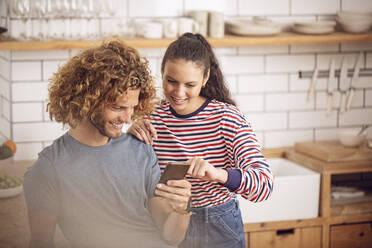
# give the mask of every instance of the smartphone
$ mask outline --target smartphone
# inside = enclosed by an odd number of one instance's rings
[[[183,162],[169,162],[166,167],[161,176],[159,182],[160,183],[166,184],[168,180],[179,180],[184,179],[188,170],[190,166],[190,165]]]

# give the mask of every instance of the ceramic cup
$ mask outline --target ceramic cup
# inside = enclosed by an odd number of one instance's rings
[[[153,21],[147,21],[145,22],[140,22],[136,23],[136,34],[145,38],[153,39],[157,39],[162,38],[163,34],[163,27],[162,23],[157,22]]]
[[[214,11],[209,13],[209,36],[213,38],[220,38],[224,37],[224,26],[225,28],[224,20],[224,16],[222,12],[221,12]]]
[[[163,26],[163,37],[168,38],[176,38],[178,34],[178,23],[177,19],[167,18],[161,18],[163,19],[158,19],[157,22],[161,23]]]
[[[183,17],[178,19],[178,35],[180,36],[187,32],[195,33],[199,32],[199,27],[198,23],[194,20],[190,18],[187,18]]]
[[[189,14],[190,17],[197,22],[199,26],[199,31],[197,32],[206,37],[208,33],[208,12],[206,11],[191,11]]]

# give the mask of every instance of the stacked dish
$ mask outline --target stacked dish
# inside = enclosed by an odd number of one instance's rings
[[[368,12],[361,12],[345,11],[341,11],[337,13],[337,20],[340,25],[345,32],[354,33],[359,33],[368,32],[370,29],[372,25],[372,13]]]
[[[327,34],[331,33],[335,31],[336,22],[332,21],[314,21],[310,22],[295,22],[292,28],[295,32],[306,34]]]
[[[233,20],[229,21],[226,22],[226,30],[230,33],[238,35],[249,36],[262,36],[275,35],[281,32],[282,28],[277,24],[268,19],[259,17],[254,17],[250,20],[244,19]]]

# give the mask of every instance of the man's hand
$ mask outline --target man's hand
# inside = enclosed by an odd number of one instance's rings
[[[169,204],[175,212],[182,213],[186,211],[188,206],[188,203],[190,199],[191,195],[191,183],[184,179],[182,180],[168,180],[167,185],[163,184],[159,184],[157,185],[157,189],[155,191],[155,195],[159,196],[167,200]]]
[[[184,240],[190,219],[190,215],[186,212],[191,193],[191,183],[184,179],[182,180],[168,180],[167,185],[163,184],[158,184],[155,193],[155,197],[150,199],[149,206],[152,216],[159,229],[161,230],[164,240],[168,243],[175,246],[179,244]]]

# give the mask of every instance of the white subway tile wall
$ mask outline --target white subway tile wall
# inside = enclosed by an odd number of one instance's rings
[[[366,108],[362,109],[358,108],[359,109],[352,109],[346,113],[340,114],[339,118],[339,122],[340,126],[356,125],[367,124],[371,124],[372,122],[372,109],[370,108]]]
[[[53,75],[53,73],[57,72],[59,66],[66,62],[67,61],[59,60],[55,61],[43,60],[42,63],[42,80],[44,81],[48,81]]]
[[[34,61],[37,60],[51,60],[64,59],[68,59],[69,57],[69,50],[47,50],[43,51],[15,51],[11,53],[11,57],[12,61],[14,61],[21,60],[19,61],[30,60]]]
[[[14,102],[27,101],[31,102],[38,101],[44,101],[48,98],[47,93],[48,82],[18,82],[16,83],[12,83],[12,101]]]
[[[13,138],[14,142],[37,142],[50,141],[62,135],[66,130],[63,129],[61,124],[53,122],[26,122],[24,123],[14,123],[12,129],[13,127]]]
[[[259,55],[266,54],[288,54],[289,48],[289,46],[241,46],[243,47],[238,47],[239,53],[240,54],[261,54]]]
[[[11,137],[11,118],[10,114],[11,108],[11,104],[10,100],[11,96],[10,83],[11,85],[10,76],[10,51],[1,51],[0,56],[0,141],[1,143]]]
[[[233,15],[236,13],[237,9],[237,3],[236,1],[224,0],[202,0],[204,1],[196,0],[186,0],[185,2],[184,0],[185,8],[185,14],[187,15],[190,11],[197,10],[219,11],[227,15]]]
[[[12,81],[40,81],[42,77],[42,74],[41,61],[12,61],[11,64],[11,77]]]
[[[11,64],[9,60],[5,58],[1,57],[0,58],[0,75],[1,75],[3,79],[9,80],[10,78],[10,70]]]
[[[234,74],[260,73],[264,73],[264,57],[262,56],[220,56],[220,63],[222,71],[227,75]]]
[[[372,1],[370,0],[342,0],[341,3],[341,9],[344,10],[358,11],[367,12],[372,10]]]
[[[17,143],[17,152],[15,155],[15,159],[18,160],[36,160],[39,152],[43,149],[43,142],[31,142],[27,143]]]
[[[344,44],[340,44],[341,48],[342,53],[343,52],[354,51],[352,52],[367,51],[372,51],[372,46],[366,46],[366,45],[362,43],[363,44],[357,43],[346,43]]]
[[[180,16],[185,14],[183,8],[186,1],[180,0],[150,0],[152,1],[144,0],[129,0],[129,17],[144,17],[148,18],[159,17],[173,17]]]
[[[338,110],[340,95],[336,88],[334,94],[334,109],[330,115],[326,116],[326,90],[327,78],[317,79],[315,99],[307,100],[307,94],[311,78],[299,78],[299,71],[311,71],[317,66],[322,70],[328,70],[331,57],[335,59],[338,70],[343,56],[347,56],[349,70],[353,68],[355,60],[359,52],[363,52],[362,68],[372,68],[372,44],[345,44],[226,47],[216,48],[215,51],[225,75],[227,83],[239,107],[250,122],[264,148],[291,146],[298,141],[336,139],[337,129],[345,127],[354,127],[372,123],[372,77],[361,77],[356,85],[355,95],[350,111],[340,114]],[[48,80],[57,70],[60,65],[79,52],[79,50],[52,50],[48,51],[0,51],[0,142],[10,138],[15,141],[18,147],[15,160],[35,159],[40,150],[66,131],[61,125],[50,120],[46,109]],[[165,17],[178,17],[186,15],[193,10],[223,11],[227,19],[242,18],[249,18],[255,15],[264,15],[287,26],[294,21],[305,21],[327,19],[340,10],[351,10],[372,11],[372,0],[366,0],[249,0],[152,0],[117,0],[119,8],[116,21],[111,21],[105,17],[100,22],[102,33],[109,35],[113,32],[120,32],[121,22],[136,19],[149,19]],[[148,58],[151,71],[155,78],[159,96],[161,92],[161,78],[160,67],[165,48],[139,49],[142,55]],[[372,129],[369,129],[369,137],[372,137]]]
[[[10,81],[6,80],[5,79],[1,77],[1,73],[0,76],[0,98],[3,98],[8,100],[9,102],[10,100]]]
[[[275,147],[292,146],[295,142],[308,141],[313,139],[313,130],[309,129],[307,130],[288,130],[272,131],[268,131],[265,133],[264,142],[264,147]]]
[[[247,15],[282,15],[289,15],[290,13],[290,0],[249,0],[251,1],[243,0],[238,0],[238,15],[242,16]],[[297,0],[294,0],[291,2],[295,1]]]
[[[306,93],[300,93],[294,92],[296,93],[289,92],[291,93],[270,93],[266,94],[265,104],[267,112],[268,111],[275,111],[298,110],[309,110],[314,109],[314,102],[312,101],[307,101],[307,97]]]
[[[253,94],[243,95],[237,94],[239,95],[235,95],[234,98],[236,101],[237,105],[241,111],[246,112],[260,112],[264,111],[264,95],[262,94]]]
[[[291,46],[291,52],[292,54],[297,53],[311,53],[330,52],[338,52],[339,50],[339,45],[337,44],[320,44],[322,45],[316,44],[318,45],[295,45]]]
[[[309,128],[307,129],[315,128],[320,127],[318,128],[325,127],[332,127],[337,125],[337,116],[336,112],[331,113],[330,116],[326,116],[324,112],[325,111],[301,111],[297,112],[290,112],[289,115],[289,128],[297,129],[301,128],[302,129]]]
[[[372,68],[372,53],[367,53],[366,62],[366,67],[370,68],[371,66]],[[369,46],[370,48],[370,43]]]
[[[22,122],[39,122],[43,121],[42,110],[42,103],[15,103],[13,104],[12,105],[12,121],[13,123]]]
[[[248,93],[271,92],[288,92],[288,76],[285,74],[281,74],[275,75],[277,74],[261,75],[256,75],[238,76],[239,83],[238,84],[240,94]]]
[[[365,95],[365,106],[367,107],[371,107],[372,105],[372,90],[366,90]]]
[[[316,15],[323,14],[332,14],[339,10],[340,8],[340,4],[341,4],[339,0],[326,0],[328,1],[320,0],[314,0],[310,1],[306,0],[295,0],[291,1],[291,14],[295,15],[302,14],[318,14]]]
[[[279,72],[297,72],[300,70],[312,70],[314,67],[314,61],[315,55],[267,55],[266,58],[266,70],[264,70],[268,73]]]
[[[272,112],[270,113],[250,113],[246,114],[246,117],[250,120],[253,127],[255,131],[279,130],[286,130],[288,126],[288,120],[287,113],[285,112]]]
[[[11,115],[10,111],[11,109],[11,105],[10,107],[11,103],[7,100],[5,98],[2,102],[2,107],[1,111],[2,115],[5,119],[10,121],[11,119]]]
[[[333,128],[327,128],[321,129],[323,128],[317,128],[319,129],[315,129],[315,140],[331,140],[335,139],[336,136],[337,138],[337,130],[339,129]]]

